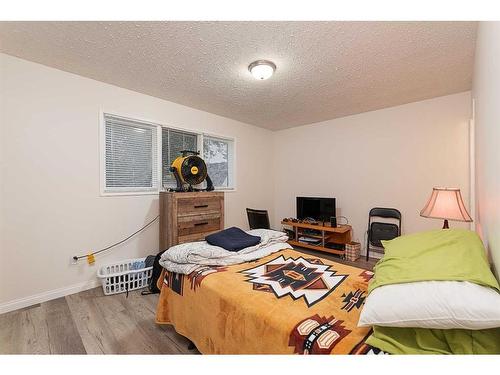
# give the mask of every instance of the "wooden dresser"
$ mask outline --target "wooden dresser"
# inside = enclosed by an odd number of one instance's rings
[[[160,192],[160,250],[166,249],[174,245],[182,243],[202,240],[209,234],[224,229],[224,192]]]

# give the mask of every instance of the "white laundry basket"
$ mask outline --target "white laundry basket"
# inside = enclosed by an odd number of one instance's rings
[[[135,259],[128,259],[120,262],[102,266],[98,271],[97,276],[101,279],[103,290],[105,295],[109,295],[140,289],[148,286],[152,276],[152,271],[153,267],[133,268],[138,263],[144,263],[146,258],[137,258]]]

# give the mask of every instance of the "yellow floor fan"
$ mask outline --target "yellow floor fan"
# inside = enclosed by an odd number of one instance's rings
[[[170,168],[170,170],[175,176],[177,184],[175,191],[179,192],[194,191],[210,191],[214,190],[213,184],[208,174],[206,164],[203,159],[199,156],[199,152],[186,150],[182,150],[181,155],[174,160]],[[206,180],[207,185],[205,189],[194,188],[193,186],[201,184],[201,183]]]

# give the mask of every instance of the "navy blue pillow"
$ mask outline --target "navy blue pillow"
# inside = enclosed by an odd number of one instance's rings
[[[261,239],[259,236],[250,235],[239,228],[235,227],[232,227],[221,231],[207,236],[205,239],[210,245],[217,246],[221,247],[229,251],[235,252],[243,249],[247,247],[254,246],[260,243]]]

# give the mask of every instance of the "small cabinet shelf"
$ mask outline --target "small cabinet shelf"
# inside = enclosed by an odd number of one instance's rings
[[[352,234],[352,227],[349,225],[340,225],[336,227],[331,227],[329,223],[320,224],[316,225],[312,224],[288,221],[282,221],[281,225],[293,228],[293,237],[287,242],[291,245],[310,249],[333,254],[344,255],[345,251],[345,244],[351,242]],[[311,244],[298,240],[302,236],[320,240],[320,244]],[[331,244],[340,245],[341,249],[332,248],[328,247],[329,242]],[[312,233],[309,231],[315,231]]]

